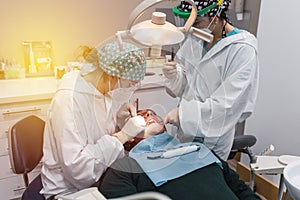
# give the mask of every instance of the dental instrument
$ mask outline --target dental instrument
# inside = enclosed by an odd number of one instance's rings
[[[174,61],[175,55],[174,48],[172,48],[171,55],[171,61]]]
[[[272,153],[275,149],[275,148],[272,144],[270,145],[265,149],[261,152],[258,154],[261,156],[266,156],[271,154],[271,151]]]
[[[196,145],[193,145],[189,146],[183,146],[176,149],[167,150],[161,154],[157,155],[148,155],[147,158],[150,159],[155,159],[170,158],[179,156],[191,153],[200,150],[200,146]]]

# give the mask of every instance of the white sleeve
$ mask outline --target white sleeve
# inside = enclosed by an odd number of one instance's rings
[[[202,57],[203,45],[203,41],[202,41],[190,34],[188,34],[187,33],[185,42],[182,45],[177,52],[174,60],[177,64],[177,78],[172,80],[167,79],[165,83],[166,83],[166,85],[177,97],[181,97],[183,94],[185,87],[187,83],[185,71],[185,69],[194,68],[194,64],[195,66],[200,61]]]
[[[90,144],[83,142],[80,134],[87,135],[87,133],[79,133],[78,127],[84,127],[83,119],[82,121],[74,119],[77,117],[78,113],[71,98],[67,102],[65,98],[63,102],[63,111],[61,111],[62,105],[57,106],[53,104],[52,115],[56,115],[51,120],[51,124],[54,132],[58,158],[62,166],[64,177],[77,188],[81,189],[87,185],[91,185],[96,182],[109,166],[117,159],[124,156],[124,152],[123,145],[115,138],[108,135],[103,136],[94,144]],[[89,129],[88,131],[93,131]]]
[[[178,63],[177,66],[177,77],[174,79],[167,79],[167,77],[165,81],[166,87],[167,87],[173,92],[176,97],[181,97],[184,91],[184,90],[186,83],[187,83],[185,74],[182,69],[179,65]]]
[[[242,48],[231,62],[230,70],[228,71],[228,75],[216,90],[212,92],[211,96],[202,102],[198,100],[192,100],[188,101],[183,98],[180,103],[179,110],[180,125],[184,133],[191,133],[207,137],[216,138],[229,131],[232,130],[244,111],[248,101],[253,85],[253,83],[257,73],[257,56],[255,50],[252,48]],[[247,57],[243,56],[238,55],[247,55]]]

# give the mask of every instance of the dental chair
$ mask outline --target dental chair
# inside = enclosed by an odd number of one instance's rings
[[[255,136],[253,135],[244,134],[245,125],[245,121],[241,122],[238,122],[235,127],[235,134],[233,143],[229,156],[227,160],[230,160],[235,159],[240,162],[240,155],[237,154],[240,153],[245,153],[249,158],[250,162],[249,167],[252,163],[256,163],[256,161],[257,157],[253,154],[250,147],[251,147],[255,144],[257,140]],[[256,190],[256,189],[254,185],[254,174],[253,170],[250,170],[250,181],[245,183],[254,191]]]
[[[36,168],[40,161],[43,155],[43,137],[45,121],[34,115],[30,115],[18,121],[9,128],[9,134],[8,139],[10,163],[13,172],[17,174],[23,174],[25,192],[24,191],[22,199],[25,193],[38,194],[40,189],[37,183],[37,181],[40,175],[33,180],[29,181],[28,175],[32,170]]]
[[[251,147],[256,143],[256,137],[252,135],[244,134],[245,122],[246,121],[244,121],[236,124],[235,134],[233,144],[229,155],[227,159],[228,160],[234,159],[235,158],[239,161],[240,158],[237,156],[238,152],[247,154],[250,160],[250,163],[255,163],[256,159],[256,157],[252,152],[250,148]],[[202,137],[194,137],[192,140],[196,142],[204,143],[204,138]],[[191,141],[191,139],[190,137],[186,137],[182,140],[185,141]]]
[[[9,134],[8,138],[9,144],[9,154],[11,167],[13,172],[17,174],[22,174],[24,181],[25,189],[29,187],[29,182],[28,173],[30,172],[39,164],[43,154],[42,152],[43,144],[43,136],[45,121],[34,115],[30,115],[18,121],[13,125],[9,129]]]
[[[244,153],[249,156],[250,162],[251,163],[255,163],[256,161],[256,157],[252,152],[250,148],[251,147],[255,144],[257,140],[255,136],[253,135],[244,134],[245,125],[245,121],[244,121],[236,124],[236,128],[235,135],[232,147],[229,155],[228,160],[235,158],[235,157],[238,152]]]

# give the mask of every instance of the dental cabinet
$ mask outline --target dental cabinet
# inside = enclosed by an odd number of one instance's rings
[[[0,80],[0,86],[1,90],[0,99],[0,187],[1,199],[13,199],[21,197],[21,196],[25,189],[22,175],[14,174],[10,165],[8,149],[8,131],[9,127],[19,120],[30,114],[36,115],[45,120],[47,116],[47,111],[58,84],[58,80],[54,77],[37,77],[33,78],[14,79],[4,80]],[[139,109],[149,108],[153,109],[156,113],[163,117],[167,114],[167,112],[177,105],[177,99],[169,96],[166,92],[163,82],[163,80],[161,68],[152,68],[147,70],[147,74],[142,82],[141,88],[135,92],[130,101],[131,102],[139,107]],[[33,180],[34,177],[40,173],[41,164],[29,174],[29,181]]]
[[[50,104],[51,99],[56,89],[57,81],[54,77],[42,77],[40,78],[32,78],[1,80],[0,83],[1,92],[0,99],[0,181],[1,199],[13,199],[21,197],[21,196],[25,189],[23,178],[23,176],[15,174],[11,171],[10,160],[8,150],[8,133],[9,127],[19,120],[30,114],[36,115],[45,120],[47,115],[47,110]],[[31,180],[40,173],[41,164],[29,174],[29,179]]]

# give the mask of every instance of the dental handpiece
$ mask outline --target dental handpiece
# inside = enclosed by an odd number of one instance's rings
[[[150,155],[147,156],[148,159],[152,159],[165,158],[170,158],[179,156],[194,152],[195,151],[196,151],[200,150],[200,146],[196,145],[190,145],[192,146],[188,146],[180,147],[176,149],[167,150],[167,151],[159,155],[152,156]]]
[[[275,149],[275,148],[272,144],[270,145],[265,149],[261,152],[258,154],[261,156],[266,156],[271,154]]]

